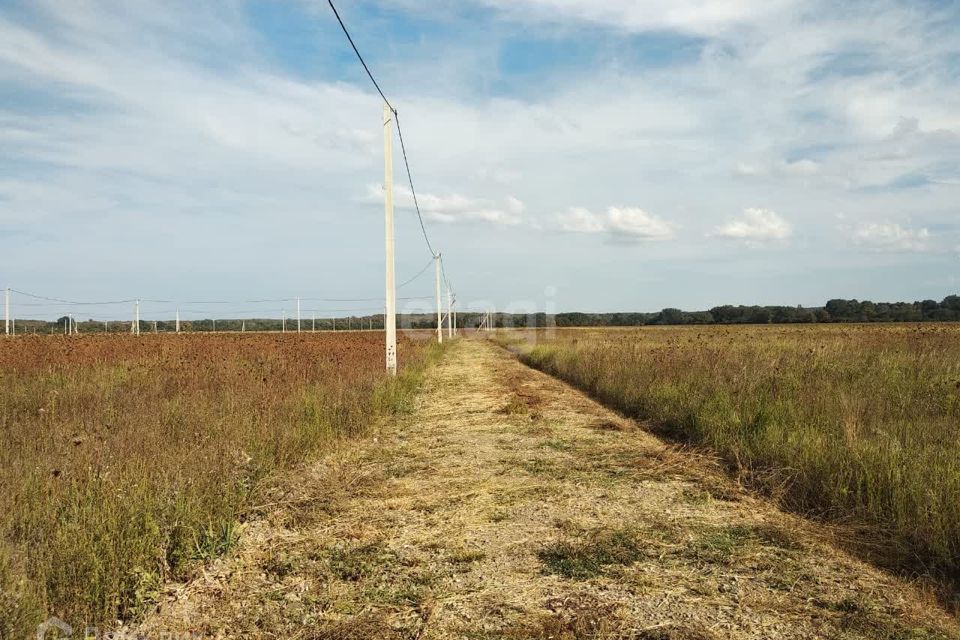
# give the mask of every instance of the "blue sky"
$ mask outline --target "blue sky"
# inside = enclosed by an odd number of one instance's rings
[[[463,304],[511,310],[655,310],[667,306],[696,309],[722,304],[819,304],[832,296],[887,300],[936,298],[960,291],[960,13],[957,3],[700,0],[340,0],[340,11],[400,115],[426,222]],[[324,1],[223,3],[0,1],[0,285],[66,299],[245,300],[267,298],[376,298],[382,295],[382,108]],[[415,275],[428,259],[397,156],[397,279]],[[413,298],[432,294],[429,273],[400,292]],[[305,306],[322,317],[352,306],[318,300]],[[240,303],[217,308],[218,313],[261,312]],[[60,313],[60,307],[28,308],[18,299],[23,314]],[[145,304],[144,315],[163,315],[171,304]],[[130,315],[126,307],[79,314]],[[380,303],[357,302],[358,313]]]

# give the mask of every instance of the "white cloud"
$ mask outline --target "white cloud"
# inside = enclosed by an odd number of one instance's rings
[[[716,229],[714,235],[721,237],[745,241],[749,244],[755,244],[788,239],[793,233],[792,225],[774,211],[761,208],[747,208],[739,219],[732,220]]]
[[[817,175],[821,168],[819,162],[806,158],[793,161],[780,160],[776,161],[766,160],[761,160],[750,162],[738,162],[733,171],[734,176],[749,178],[807,178]]]
[[[856,244],[877,251],[906,252],[921,252],[929,250],[931,234],[926,228],[915,229],[902,227],[895,223],[868,223],[860,226],[853,232],[853,239]]]
[[[572,208],[568,211],[557,215],[557,222],[561,230],[577,233],[598,233],[602,232],[607,228],[606,223],[600,216],[584,208]]]
[[[833,211],[845,211],[849,220],[880,222],[920,213],[943,249],[960,241],[955,224],[960,144],[960,102],[955,69],[960,40],[947,36],[939,11],[879,0],[867,11],[818,1],[794,11],[800,0],[758,3],[747,0],[473,0],[496,7],[477,24],[456,23],[465,3],[388,0],[411,12],[430,11],[452,26],[421,42],[404,40],[392,60],[374,70],[403,115],[405,136],[426,219],[441,222],[474,221],[469,230],[437,228],[437,242],[447,255],[465,254],[494,241],[519,256],[530,248],[537,226],[621,238],[659,238],[697,227],[663,252],[680,250],[742,266],[733,244],[699,242],[717,222],[711,211],[739,212],[743,202],[764,202],[775,211],[796,211],[787,224],[775,214],[743,215],[715,232],[753,245],[790,236],[792,228],[819,240],[796,249],[803,258],[842,262],[842,252],[830,253],[838,237],[850,241],[853,229],[824,238],[837,225]],[[5,231],[43,230],[50,253],[112,273],[118,244],[98,239],[128,228],[146,263],[168,258],[162,245],[137,245],[141,227],[115,224],[129,216],[189,232],[199,251],[188,255],[194,273],[223,262],[207,246],[284,245],[285,252],[260,254],[273,263],[295,254],[336,263],[363,241],[376,252],[375,233],[358,234],[356,226],[375,224],[373,217],[343,215],[357,207],[356,188],[382,178],[380,102],[355,61],[342,55],[344,43],[324,4],[309,25],[323,49],[309,70],[273,55],[284,45],[253,26],[242,2],[205,9],[180,0],[166,3],[37,0],[11,12],[0,9],[0,86],[16,98],[0,106],[0,163],[14,171],[0,182],[0,254],[30,270],[39,252]],[[575,40],[592,62],[585,66],[552,59],[520,75],[490,64],[520,32],[497,21],[523,20],[523,37]],[[536,213],[560,211],[570,202],[632,202],[639,192],[651,211],[671,211],[669,223],[638,209],[572,210],[556,218]],[[278,235],[317,221],[332,231],[318,252],[307,234]],[[655,50],[627,48],[647,42],[623,34],[656,29]],[[403,37],[393,24],[375,22],[387,47]],[[352,17],[358,31],[372,28],[361,2]],[[397,163],[397,204],[411,206]],[[546,257],[560,274],[568,263],[566,257]],[[584,289],[586,300],[609,295]],[[755,254],[747,271],[768,257]],[[898,189],[911,179],[923,188]]]
[[[561,230],[577,233],[597,233],[606,232],[616,239],[627,240],[654,239],[667,239],[673,236],[673,226],[665,221],[639,208],[631,207],[609,207],[605,214],[598,214],[583,208],[573,208],[556,216],[557,224]]]
[[[610,207],[607,212],[608,222],[608,227],[611,233],[636,238],[662,239],[671,237],[673,233],[671,225],[639,208],[629,208]]]
[[[446,223],[477,221],[487,222],[502,225],[517,225],[523,221],[523,214],[526,208],[524,202],[513,196],[506,196],[500,205],[491,200],[472,198],[456,193],[441,195],[418,192],[417,199],[421,212],[426,219]],[[394,187],[394,198],[395,206],[413,209],[415,204],[412,193],[408,187],[400,185]],[[383,203],[383,189],[381,185],[368,184],[364,201]]]
[[[714,33],[722,29],[740,24],[755,22],[761,16],[775,9],[795,4],[797,0],[768,0],[760,4],[749,0],[605,0],[601,1],[593,0],[482,0],[483,4],[497,8],[514,18],[533,21],[559,22],[564,20],[583,21],[606,25],[628,31],[639,31],[671,29],[694,33]]]

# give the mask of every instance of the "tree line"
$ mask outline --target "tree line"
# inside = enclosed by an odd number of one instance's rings
[[[932,300],[909,302],[879,302],[839,299],[829,300],[823,307],[722,305],[703,311],[685,311],[673,308],[667,308],[655,313],[560,313],[555,316],[556,326],[624,326],[647,325],[807,323],[960,321],[960,296],[950,295],[939,302]]]
[[[960,321],[960,295],[949,295],[940,301],[928,300],[909,302],[880,302],[840,299],[829,300],[823,307],[721,305],[702,311],[686,311],[674,308],[666,308],[657,312],[613,312],[609,313],[567,312],[554,314],[538,313],[498,313],[494,315],[494,326],[498,328],[605,326],[737,324],[845,323],[856,322],[943,322]],[[183,330],[190,331],[280,331],[284,325],[280,319],[207,319],[181,322]],[[316,319],[316,330],[383,329],[383,314],[369,316]],[[17,320],[18,332],[62,333],[68,325],[67,316],[52,322],[33,320]],[[124,332],[130,329],[130,321],[112,321],[108,324],[101,321],[87,320],[77,322],[81,333]],[[398,327],[406,329],[435,329],[436,318],[435,314],[398,314]],[[483,315],[467,312],[458,314],[458,327],[476,328]],[[157,321],[157,331],[168,332],[175,330],[173,321]],[[141,324],[141,332],[152,332],[154,322],[145,320]],[[286,319],[286,331],[296,331],[296,320]],[[302,320],[302,329],[309,332],[313,327],[312,320]]]
[[[909,302],[879,302],[839,299],[831,299],[822,307],[721,305],[702,311],[686,311],[670,307],[653,313],[627,312],[600,313],[570,312],[553,314],[497,314],[496,327],[543,327],[552,325],[558,327],[733,324],[891,322],[903,322],[960,321],[960,295],[949,295],[939,302],[932,300]]]

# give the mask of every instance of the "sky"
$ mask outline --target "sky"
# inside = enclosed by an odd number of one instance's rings
[[[424,221],[462,308],[494,307],[506,311],[652,311],[667,307],[703,309],[720,304],[820,304],[835,297],[889,301],[940,298],[960,290],[960,2],[858,0],[339,0],[340,13],[400,119]],[[382,104],[324,0],[195,2],[0,0],[0,287],[76,301],[144,300],[144,314],[162,315],[181,303],[198,315],[207,311],[197,301],[230,301],[217,312],[232,316],[290,304],[239,301],[304,297],[304,312],[323,315],[382,307],[384,257]],[[397,280],[403,283],[430,263],[395,140]],[[402,311],[429,307],[434,285],[430,268],[399,292]],[[59,314],[61,307],[15,294],[20,315]],[[81,315],[130,315],[125,304],[78,310]]]

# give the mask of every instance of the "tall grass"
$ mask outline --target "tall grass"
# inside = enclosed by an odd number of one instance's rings
[[[792,509],[832,519],[867,525],[874,539],[902,564],[960,579],[960,325],[884,326],[833,325],[808,327],[682,327],[621,330],[561,330],[549,338],[541,332],[522,356],[528,363],[583,388],[605,402],[632,415],[651,420],[675,437],[712,447],[751,482],[770,491]]]
[[[186,577],[199,562],[224,552],[236,541],[235,525],[262,478],[274,470],[298,464],[336,439],[364,435],[381,416],[406,406],[434,349],[403,341],[400,350],[407,357],[400,377],[389,381],[383,373],[382,338],[375,334],[290,336],[262,335],[18,338],[0,345],[0,637],[24,637],[49,615],[56,615],[76,627],[133,618],[153,602],[164,579]]]

